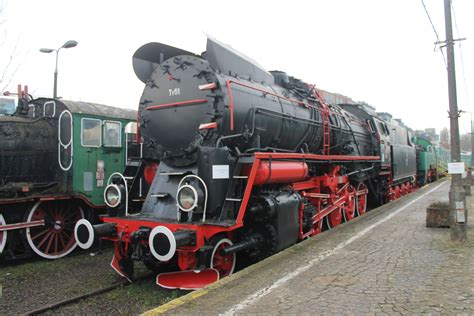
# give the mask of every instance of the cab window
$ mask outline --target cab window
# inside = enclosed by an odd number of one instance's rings
[[[101,120],[98,119],[82,118],[81,123],[81,145],[84,147],[101,147]]]
[[[121,147],[121,124],[120,122],[110,121],[105,121],[103,127],[103,131],[104,139],[103,141],[104,147]]]

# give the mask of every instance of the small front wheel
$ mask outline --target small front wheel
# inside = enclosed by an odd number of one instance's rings
[[[232,241],[227,238],[219,237],[221,238],[215,238],[211,241],[211,245],[213,245],[213,248],[208,260],[208,266],[211,268],[216,269],[219,273],[220,278],[227,276],[232,274],[235,268],[236,260],[236,253],[226,254],[222,254],[221,251],[226,248],[233,245]]]

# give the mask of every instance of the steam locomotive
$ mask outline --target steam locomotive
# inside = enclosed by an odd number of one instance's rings
[[[115,242],[115,252],[111,265],[121,275],[132,280],[135,260],[158,272],[157,283],[166,288],[196,289],[234,272],[237,259],[251,261],[260,260],[307,238],[364,214],[369,204],[378,205],[408,193],[416,183],[416,151],[407,129],[396,121],[378,114],[370,106],[359,104],[328,105],[315,87],[280,71],[269,72],[249,58],[212,38],[208,38],[206,51],[199,55],[160,43],[149,43],[138,49],[133,58],[134,72],[145,85],[139,108],[139,133],[143,143],[143,158],[146,164],[159,164],[141,209],[128,209],[126,180],[119,176],[105,190],[104,197],[110,207],[109,215],[101,218],[103,223],[95,225],[82,219],[75,225],[75,235],[79,246],[86,249],[99,237]]]
[[[87,218],[92,221],[98,212],[105,213],[106,207],[103,198],[107,177],[117,171],[123,172],[127,160],[127,153],[137,152],[137,145],[131,146],[127,141],[127,130],[133,131],[129,128],[136,124],[136,111],[117,108],[98,104],[46,98],[33,99],[28,93],[27,86],[24,90],[19,85],[18,92],[19,99],[16,109],[13,102],[0,109],[0,117],[0,258],[17,259],[36,255],[50,260],[69,255],[77,246],[74,236],[74,226],[77,220]]]

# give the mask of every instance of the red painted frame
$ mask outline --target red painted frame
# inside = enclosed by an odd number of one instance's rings
[[[193,246],[188,246],[177,248],[178,258],[178,263],[181,269],[191,269],[193,264],[197,262],[195,253],[202,247],[214,236],[218,234],[223,233],[231,238],[232,232],[244,225],[243,221],[250,198],[259,166],[262,161],[271,160],[288,159],[306,161],[310,160],[317,161],[341,162],[350,161],[380,161],[380,156],[356,156],[326,155],[291,153],[276,153],[258,152],[253,155],[254,159],[248,176],[247,185],[245,189],[243,198],[234,224],[230,226],[221,226],[212,224],[200,223],[188,224],[190,223],[174,223],[157,221],[135,220],[132,218],[102,217],[103,222],[115,224],[119,233],[117,236],[104,238],[115,242],[116,247],[115,256],[121,258],[120,252],[118,250],[118,236],[122,237],[122,242],[127,250],[130,243],[130,234],[142,227],[147,227],[152,228],[159,226],[165,226],[174,232],[178,230],[192,230],[196,232],[196,244]],[[339,195],[342,190],[348,185],[348,180],[347,176],[338,176],[339,166],[335,166],[329,174],[313,178],[306,181],[295,183],[287,183],[297,191],[302,191],[303,195],[309,198],[322,198],[330,200],[331,204],[322,209],[313,219],[313,224],[320,223],[322,219],[333,211],[342,207],[347,200],[347,196]],[[303,234],[302,222],[303,210],[300,208],[300,227],[299,240],[318,233],[314,228],[310,232]],[[330,193],[316,193],[306,192],[303,190],[316,190],[324,186],[326,188],[332,188]],[[342,188],[336,190],[340,184],[344,184]],[[315,194],[319,196],[312,196]]]
[[[183,101],[179,102],[169,103],[157,105],[147,107],[146,110],[150,111],[151,110],[155,110],[173,107],[202,104],[206,103],[209,101],[206,99],[196,99],[194,100]]]

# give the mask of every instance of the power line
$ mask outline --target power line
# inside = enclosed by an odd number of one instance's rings
[[[460,41],[459,43],[459,48],[461,64],[462,69],[462,73],[464,85],[464,90],[465,90],[467,106],[469,106],[469,96],[467,87],[467,83],[465,75],[464,63],[463,61],[462,46]],[[453,14],[455,26],[457,34],[457,37],[460,38],[460,33],[458,28],[456,15],[453,4],[451,1],[451,6]]]
[[[436,36],[437,42],[440,42],[439,36],[433,23],[429,13],[426,6],[424,2],[424,0],[421,0],[421,2],[423,6],[430,23]],[[439,49],[443,57],[443,60],[446,68],[447,68],[447,64],[445,55],[442,49]],[[436,47],[435,45],[435,49],[436,51]]]

